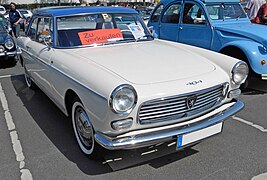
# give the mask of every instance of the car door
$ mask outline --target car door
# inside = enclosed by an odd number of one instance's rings
[[[154,37],[157,38],[159,38],[159,25],[161,13],[163,9],[163,4],[160,5],[156,8],[152,14],[148,23],[148,27],[150,28],[153,27],[153,32],[152,32]]]
[[[159,30],[160,39],[170,40],[173,41],[177,41],[178,38],[179,26],[180,17],[181,3],[175,3],[173,4],[172,4],[165,9],[163,11],[162,16],[160,21]]]
[[[183,7],[182,19],[179,31],[178,41],[182,43],[188,44],[204,48],[209,49],[211,48],[212,36],[212,29],[209,22],[204,10],[203,9],[198,3],[190,1],[185,1]]]
[[[36,17],[30,27],[28,31],[28,35],[31,39],[26,43],[25,47],[28,52],[31,56],[25,64],[26,67],[31,77],[34,81],[41,89],[47,93],[51,92],[50,91],[50,83],[48,77],[48,71],[50,63],[50,60],[53,53],[53,51],[49,44],[51,40],[50,30],[51,18],[49,17]]]

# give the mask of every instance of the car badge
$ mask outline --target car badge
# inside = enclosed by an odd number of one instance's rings
[[[195,105],[197,98],[196,96],[191,96],[187,98],[186,101],[187,108],[189,109],[193,108],[194,104]]]
[[[189,82],[185,85],[196,85],[200,83],[204,83],[203,82],[202,80],[199,80],[195,81]]]

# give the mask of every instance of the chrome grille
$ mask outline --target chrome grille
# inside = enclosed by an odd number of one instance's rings
[[[208,111],[217,105],[222,100],[223,94],[223,85],[220,85],[207,89],[183,95],[168,97],[163,98],[149,101],[142,104],[138,114],[139,124],[147,124],[159,122],[179,119],[183,121],[192,117]],[[192,99],[196,98],[194,105],[190,108],[188,105],[188,98],[192,98]]]

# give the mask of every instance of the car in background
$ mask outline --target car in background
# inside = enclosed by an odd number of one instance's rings
[[[240,93],[240,85],[245,81],[248,71],[247,63],[234,58],[200,48],[153,38],[149,30],[135,10],[129,8],[100,6],[98,7],[59,7],[38,9],[34,12],[24,37],[17,37],[17,43],[22,50],[20,59],[25,71],[25,81],[28,87],[33,89],[37,85],[71,119],[76,140],[82,152],[93,158],[104,155],[100,149],[133,149],[170,141],[174,141],[178,150],[197,143],[201,140],[222,132],[223,122],[229,117],[241,110],[244,105],[240,100],[236,99]]]
[[[32,15],[32,12],[30,10],[22,9],[18,9],[22,16],[22,20],[20,22],[20,29],[22,29],[23,33],[25,31],[27,22],[28,22]]]
[[[152,11],[153,11],[154,8],[150,7],[142,6],[137,6],[135,10],[139,13],[140,17],[144,20],[148,20],[150,16]]]
[[[149,27],[153,27],[153,30],[155,37],[166,40],[183,43],[196,46],[218,52],[240,59],[249,64],[250,70],[250,77],[254,76],[262,79],[263,80],[267,80],[267,38],[266,27],[251,23],[240,4],[240,0],[184,0],[162,0],[157,5],[152,14],[148,24]],[[246,81],[243,88],[247,86],[249,81]]]
[[[30,10],[22,9],[18,9],[21,14],[26,18],[24,19],[29,18],[32,16],[32,12]]]
[[[8,64],[14,64],[17,62],[16,57],[17,55],[21,53],[20,48],[17,47],[15,42],[10,34],[11,29],[10,27],[10,23],[4,19],[2,18],[0,18],[0,59],[1,63],[3,61],[10,63]]]

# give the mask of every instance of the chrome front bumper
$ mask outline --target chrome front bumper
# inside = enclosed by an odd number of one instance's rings
[[[22,53],[21,49],[18,47],[16,51],[8,52],[4,51],[6,52],[1,52],[0,54],[0,58],[2,56],[5,56],[12,57]]]
[[[159,131],[158,128],[153,128],[149,129],[149,132],[144,133],[144,130],[137,130],[134,136],[127,136],[120,135],[120,137],[108,137],[100,133],[95,133],[95,139],[99,144],[105,148],[110,150],[123,149],[132,149],[154,145],[158,143],[166,142],[175,139],[179,135],[190,133],[198,130],[203,129],[221,122],[241,110],[244,106],[243,102],[239,100],[234,99],[230,102],[225,104],[206,114],[201,116],[187,122],[195,122],[185,125],[181,126],[180,124],[174,125],[170,125],[162,128]]]

